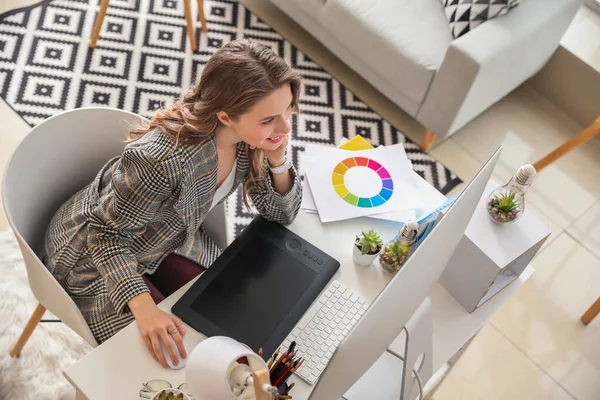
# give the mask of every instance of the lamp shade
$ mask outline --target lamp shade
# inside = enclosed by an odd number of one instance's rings
[[[222,336],[215,336],[206,339],[198,344],[192,351],[187,360],[185,374],[188,390],[193,396],[195,400],[252,400],[256,398],[253,385],[249,386],[243,390],[239,389],[240,377],[249,376],[254,372],[268,369],[264,360],[246,346],[231,338]],[[248,365],[239,363],[238,360],[245,357],[248,361]]]

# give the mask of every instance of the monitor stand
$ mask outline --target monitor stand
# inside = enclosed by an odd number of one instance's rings
[[[433,325],[431,301],[426,298],[404,328],[403,333],[405,340],[404,354],[398,354],[388,349],[354,385],[350,389],[343,397],[346,400],[362,400],[366,399],[389,400],[410,400],[419,399],[419,384],[412,370],[414,367],[417,371],[424,387],[433,374]]]

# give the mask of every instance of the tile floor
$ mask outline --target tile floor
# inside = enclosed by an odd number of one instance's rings
[[[581,7],[570,28],[562,39],[561,44],[570,51],[575,54],[587,64],[600,71],[600,5],[596,6],[599,12],[595,12],[590,8],[585,6]]]
[[[564,399],[591,400],[600,398],[600,319],[585,327],[579,323],[579,317],[600,294],[600,227],[600,179],[600,138],[596,138],[543,171],[530,191],[528,209],[542,219],[553,231],[552,236],[533,263],[538,270],[527,283],[483,328],[432,397],[436,400],[469,399]],[[516,90],[473,121],[450,139],[436,146],[431,153],[466,181],[473,177],[487,157],[502,142],[505,147],[501,161],[495,173],[497,179],[506,180],[521,163],[538,160],[542,155],[568,139],[582,127],[526,85]],[[385,118],[416,141],[420,141],[423,129],[419,124],[381,95],[266,0],[241,0],[262,18],[339,79]],[[595,29],[597,16],[583,9],[562,43],[580,47],[582,53],[588,60],[600,62],[597,35],[581,33]],[[0,120],[4,121],[0,134],[0,174],[12,150],[29,131],[29,127],[4,102],[0,101]],[[31,0],[12,0],[0,3],[0,13],[7,9],[35,3]],[[7,227],[5,216],[0,209],[0,230]],[[581,40],[588,40],[587,47],[581,44]]]

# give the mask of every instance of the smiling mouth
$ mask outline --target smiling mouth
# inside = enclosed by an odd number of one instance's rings
[[[280,136],[270,137],[266,139],[266,140],[272,143],[278,143],[283,139],[284,135],[278,135]]]

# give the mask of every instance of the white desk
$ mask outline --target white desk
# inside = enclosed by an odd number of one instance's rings
[[[136,324],[132,323],[75,364],[65,372],[65,376],[77,390],[78,399],[103,400],[112,400],[116,390],[120,398],[136,399],[142,383],[152,379],[166,379],[175,386],[184,382],[184,370],[166,370],[153,360],[141,338]],[[399,229],[399,224],[387,221],[365,218],[322,224],[317,214],[309,214],[301,211],[296,220],[289,228],[297,234],[316,245],[340,262],[341,267],[333,278],[342,282],[369,301],[373,301],[392,277],[377,267],[359,267],[353,263],[351,250],[355,235],[363,229],[372,228],[380,233],[384,241],[393,238]],[[475,334],[496,309],[510,297],[531,274],[533,268],[529,267],[527,271],[514,283],[471,315],[437,283],[429,296],[433,304],[434,324],[434,351],[433,370],[437,371]],[[289,382],[297,382],[292,392],[295,400],[307,399],[313,387],[293,375]],[[427,201],[440,204],[445,198],[423,180],[419,179],[421,189]],[[173,305],[194,282],[191,282],[160,303],[161,310],[169,311]],[[201,341],[205,336],[186,326],[187,331],[186,340],[192,343]],[[404,339],[402,334],[390,347],[399,354],[403,353]]]

